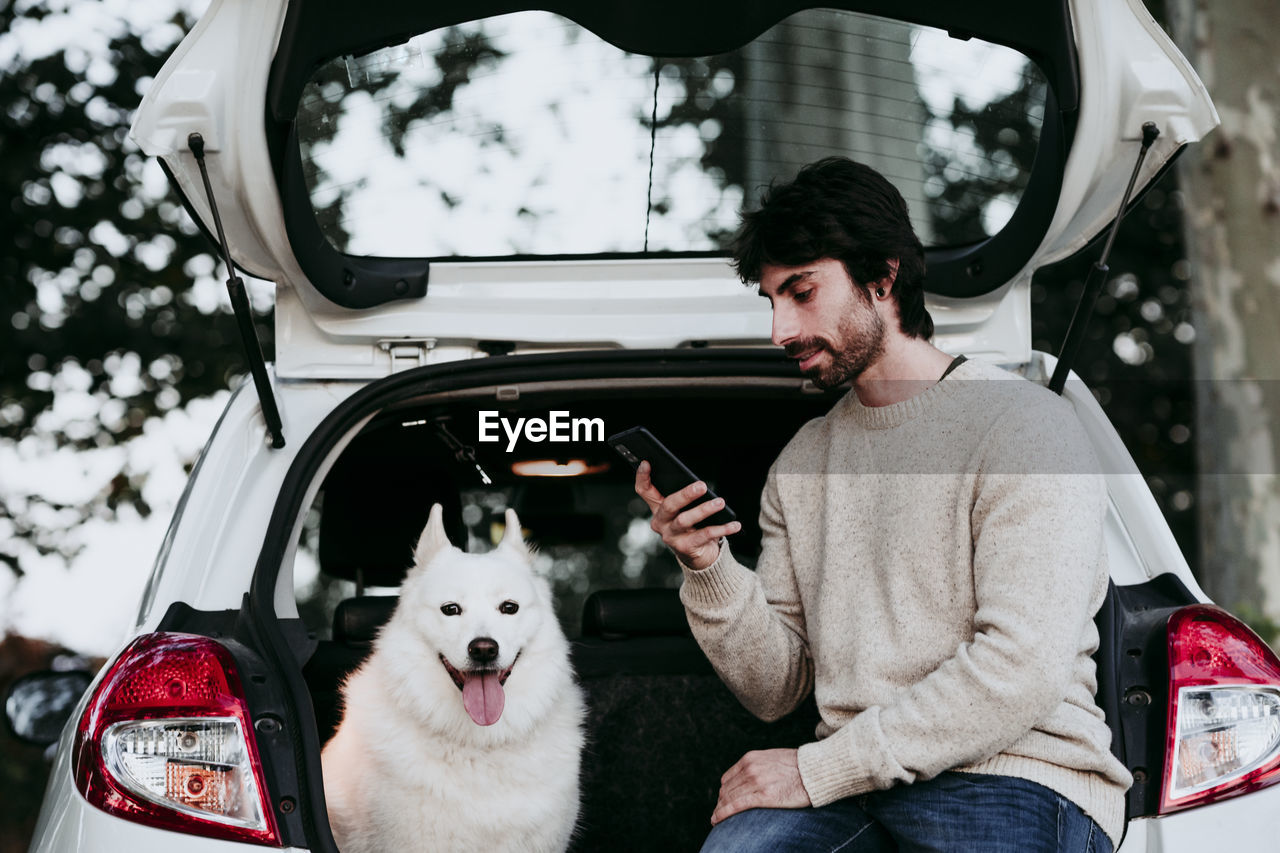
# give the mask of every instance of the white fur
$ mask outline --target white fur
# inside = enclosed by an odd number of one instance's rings
[[[330,824],[342,853],[380,853],[384,851],[563,851],[567,846],[579,812],[579,773],[584,705],[569,662],[568,644],[556,620],[547,583],[534,575],[515,512],[507,510],[507,533],[501,545],[487,555],[468,555],[449,544],[437,504],[421,537],[395,613],[375,641],[373,653],[344,685],[345,718],[322,754]],[[462,694],[438,658],[442,654],[459,670],[466,668],[468,643],[481,636],[498,641],[500,669],[515,665],[505,684],[505,706],[500,719],[490,727],[476,724],[464,710]],[[444,616],[440,605],[451,602],[462,607],[462,615]],[[507,600],[519,603],[516,614],[501,614],[498,605]]]

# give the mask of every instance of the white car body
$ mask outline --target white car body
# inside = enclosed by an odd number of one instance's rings
[[[356,311],[337,306],[312,289],[287,240],[262,128],[268,73],[288,4],[283,0],[216,0],[150,87],[132,133],[144,151],[165,161],[200,218],[210,222],[208,203],[185,139],[194,131],[203,135],[213,165],[210,172],[233,257],[246,271],[276,283],[276,361],[270,375],[288,443],[281,449],[269,448],[260,404],[251,387],[238,389],[208,443],[172,523],[139,613],[135,636],[152,633],[175,602],[200,611],[237,610],[249,589],[278,496],[307,438],[340,403],[371,382],[405,368],[485,358],[481,340],[514,341],[514,354],[612,349],[678,349],[697,341],[709,346],[769,346],[769,306],[740,284],[723,258],[434,263],[427,296]],[[1138,180],[1145,185],[1180,146],[1198,141],[1218,123],[1202,83],[1136,0],[1071,0],[1082,90],[1076,142],[1070,151],[1056,214],[1032,260],[1000,289],[971,299],[929,297],[938,346],[1046,378],[1055,360],[1031,349],[1029,289],[1034,270],[1078,251],[1116,216],[1115,204],[1129,176],[1143,122],[1156,121],[1162,129]],[[1073,377],[1066,389],[1106,469],[1111,498],[1105,537],[1114,582],[1123,587],[1170,572],[1206,602],[1147,486],[1113,427],[1083,383]],[[234,849],[240,842],[207,839],[133,823],[93,807],[76,789],[71,770],[72,739],[89,691],[59,744],[32,851],[212,851]],[[1268,849],[1280,829],[1280,785],[1166,816],[1129,821],[1123,852],[1182,853],[1220,847]],[[287,557],[274,596],[280,617],[297,616]]]

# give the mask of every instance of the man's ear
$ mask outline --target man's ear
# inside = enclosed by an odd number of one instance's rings
[[[432,506],[427,523],[418,541],[415,551],[415,567],[420,568],[424,567],[442,550],[452,547],[443,524],[443,509],[441,504],[437,503]]]
[[[886,274],[880,281],[876,283],[876,287],[884,290],[886,294],[890,291],[892,286],[896,281],[896,277],[900,264],[899,258],[886,258],[886,264],[889,270]]]

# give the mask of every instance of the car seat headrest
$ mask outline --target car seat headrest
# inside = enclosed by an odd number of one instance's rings
[[[461,501],[456,485],[445,469],[419,464],[373,467],[343,458],[327,476],[323,488],[318,554],[321,571],[331,576],[356,581],[369,586],[398,586],[412,563],[414,549],[434,503],[443,504],[445,529],[453,545],[466,547],[466,529],[461,517]]]
[[[583,605],[582,635],[612,639],[647,636],[688,636],[690,632],[684,608],[679,599],[678,590],[661,588],[644,588],[620,590],[599,590],[590,594]]]
[[[372,642],[381,628],[390,618],[399,600],[397,596],[362,596],[341,601],[335,610],[333,626],[333,640],[348,644],[366,644]]]

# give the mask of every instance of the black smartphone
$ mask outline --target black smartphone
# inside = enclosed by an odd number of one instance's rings
[[[644,460],[650,461],[650,481],[665,497],[700,479],[677,457],[644,427],[634,427],[609,437],[606,441],[635,469]],[[697,525],[697,527],[726,524],[737,519],[735,514],[727,505]],[[718,497],[708,484],[708,490],[701,496],[690,503],[690,507]]]

